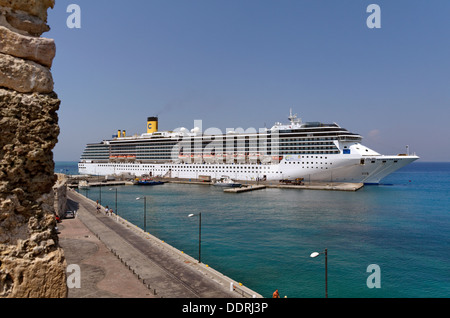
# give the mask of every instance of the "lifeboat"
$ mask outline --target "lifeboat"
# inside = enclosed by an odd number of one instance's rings
[[[257,163],[260,157],[260,154],[258,153],[250,153],[249,157],[249,161],[252,163]]]
[[[236,156],[237,163],[245,163],[246,159],[246,155],[243,153],[238,153]]]
[[[206,163],[211,163],[215,162],[215,156],[211,154],[205,154],[204,153],[203,158]]]
[[[193,155],[194,164],[195,163],[202,163],[203,161],[203,156],[200,154],[195,154],[197,155]]]

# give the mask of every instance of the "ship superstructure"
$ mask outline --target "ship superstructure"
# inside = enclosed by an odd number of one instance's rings
[[[205,176],[218,180],[224,175],[236,180],[277,180],[303,178],[308,181],[378,183],[389,174],[418,159],[415,155],[404,154],[388,156],[383,155],[361,144],[362,137],[349,131],[335,123],[329,124],[318,122],[304,122],[291,112],[288,124],[277,123],[269,129],[238,129],[224,133],[209,129],[204,132],[198,126],[191,130],[182,128],[171,131],[158,131],[158,117],[149,117],[147,121],[147,133],[127,137],[125,131],[120,131],[109,140],[87,145],[79,163],[79,173],[95,175],[118,175],[126,173],[138,176],[145,175],[178,178],[190,178],[195,179]]]

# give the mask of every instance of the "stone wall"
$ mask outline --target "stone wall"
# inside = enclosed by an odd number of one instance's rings
[[[66,175],[62,174],[56,174],[57,176],[57,180],[54,186],[53,185],[54,201],[53,203],[54,205],[55,214],[59,215],[62,219],[66,211],[67,201],[67,182],[68,180]]]
[[[56,51],[54,41],[40,37],[42,33],[49,30],[47,23],[47,9],[54,6],[54,0],[0,0],[0,297],[67,297],[67,292],[64,254],[58,243],[55,217],[53,187],[57,178],[54,173],[53,151],[59,132],[57,111],[61,102],[53,91],[53,79],[50,69]]]

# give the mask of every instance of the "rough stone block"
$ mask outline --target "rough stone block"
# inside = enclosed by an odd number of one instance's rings
[[[5,27],[0,26],[0,53],[8,54],[17,57],[34,61],[44,66],[51,67],[54,56],[55,58],[56,47],[53,39],[26,36],[13,32]]]
[[[49,31],[50,27],[43,21],[37,17],[29,15],[25,12],[8,10],[7,8],[4,8],[3,13],[5,17],[7,23],[3,23],[10,29],[14,28],[18,30],[25,31],[28,35],[35,36],[39,37],[43,33]],[[0,25],[2,25],[1,21]]]
[[[49,7],[53,9],[55,2],[54,0],[0,0],[0,6],[8,7],[13,9],[18,10],[24,11],[30,14],[38,17],[45,22],[47,21],[47,10]]]
[[[53,84],[54,86],[52,75],[49,69],[35,62],[21,59],[5,54],[0,53],[0,87],[4,87],[23,93],[29,93],[33,92],[42,93],[49,93],[53,91]]]

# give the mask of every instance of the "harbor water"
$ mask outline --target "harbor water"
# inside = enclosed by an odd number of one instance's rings
[[[323,253],[314,259],[309,256],[313,252],[328,251],[328,297],[373,297],[414,297],[450,297],[450,163],[430,163],[416,162],[394,173],[385,179],[381,185],[367,186],[355,192],[285,189],[270,188],[237,194],[226,193],[214,186],[169,183],[155,186],[133,186],[93,187],[79,192],[94,200],[101,199],[102,205],[115,209],[116,204],[119,215],[169,244],[198,259],[199,219],[187,215],[201,213],[201,261],[268,298],[278,288],[281,297],[296,298],[325,297],[325,261]],[[55,172],[76,174],[75,162],[56,162]],[[372,264],[379,265],[379,271],[372,272],[368,267]],[[375,288],[370,282],[380,283]]]

